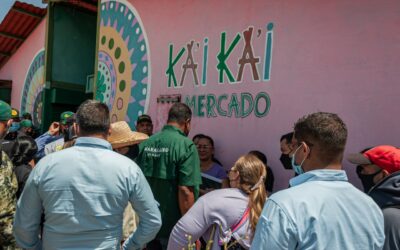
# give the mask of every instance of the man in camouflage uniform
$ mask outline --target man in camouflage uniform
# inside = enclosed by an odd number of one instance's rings
[[[1,149],[0,153],[1,157],[0,170],[0,249],[15,249],[15,240],[13,236],[13,229],[12,231],[13,220],[16,208],[16,194],[18,187],[16,178],[13,172],[13,165],[6,153],[5,154]],[[6,103],[0,100],[0,140],[4,137],[7,131],[11,117],[11,107]]]

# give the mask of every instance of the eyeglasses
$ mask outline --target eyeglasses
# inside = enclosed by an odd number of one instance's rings
[[[210,149],[211,147],[212,146],[206,145],[196,145],[197,149]]]

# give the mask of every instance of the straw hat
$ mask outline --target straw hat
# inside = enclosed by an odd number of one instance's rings
[[[118,121],[118,122],[112,123],[111,126],[111,133],[109,137],[108,136],[108,140],[111,144],[113,148],[114,149],[128,146],[132,145],[137,144],[149,138],[146,134],[132,131],[126,121]]]

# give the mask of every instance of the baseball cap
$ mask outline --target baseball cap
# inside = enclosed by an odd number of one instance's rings
[[[26,120],[22,120],[20,123],[20,126],[23,127],[29,128],[33,126],[32,123],[33,122],[27,119],[24,119]]]
[[[14,108],[12,108],[11,111],[11,118],[14,119],[15,118],[19,118],[19,110],[18,110]]]
[[[372,148],[363,153],[351,154],[347,156],[347,160],[352,163],[358,165],[373,164],[385,170],[390,174],[400,170],[400,149],[396,147],[389,145],[381,145]]]
[[[7,121],[11,119],[11,109],[10,105],[5,102],[1,100],[0,101],[0,121]]]
[[[62,125],[66,125],[67,123],[68,118],[69,118],[74,116],[74,113],[70,111],[66,111],[62,113],[61,112],[60,118],[60,122]]]
[[[144,114],[140,116],[139,116],[137,120],[137,123],[144,122],[148,122],[152,123],[151,117],[148,115]]]

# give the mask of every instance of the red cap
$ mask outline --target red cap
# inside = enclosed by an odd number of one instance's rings
[[[387,145],[380,145],[382,146],[377,146],[363,153],[353,154],[349,155],[347,158],[350,162],[358,165],[369,164],[374,164],[391,174],[395,172],[400,171],[400,149],[393,146]]]

